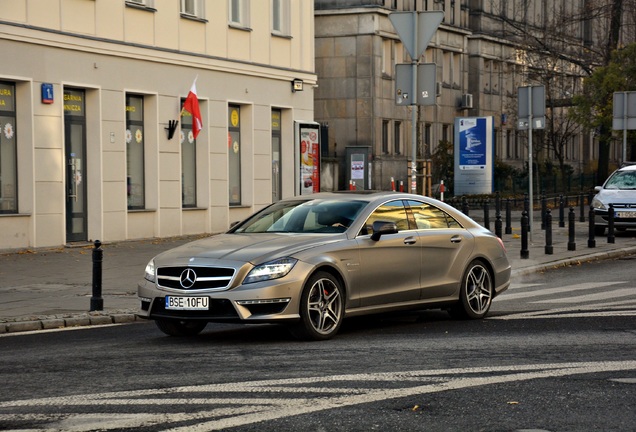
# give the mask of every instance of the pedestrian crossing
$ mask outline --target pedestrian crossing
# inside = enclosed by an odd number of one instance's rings
[[[503,320],[561,318],[636,316],[636,284],[631,281],[610,281],[606,282],[586,282],[556,287],[547,287],[545,283],[515,283],[510,286],[509,290],[493,301],[493,311],[507,311],[491,315],[489,319]]]

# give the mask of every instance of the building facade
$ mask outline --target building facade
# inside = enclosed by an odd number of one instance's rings
[[[317,80],[314,68],[314,10],[312,2],[288,0],[1,0],[0,44],[3,60],[0,70],[0,249],[47,247],[97,240],[105,242],[225,231],[229,225],[277,199],[295,194],[298,150],[294,138],[294,123],[313,120],[313,90]],[[204,126],[195,140],[191,115],[180,109],[194,82]]]
[[[541,161],[554,161],[561,157],[576,171],[594,170],[593,162],[598,156],[592,133],[570,127],[567,120],[567,105],[582,84],[582,80],[595,60],[583,57],[605,42],[607,24],[600,16],[599,4],[608,2],[562,0],[558,1],[428,0],[315,0],[316,26],[316,68],[320,85],[315,94],[315,119],[329,129],[328,155],[338,167],[337,188],[345,188],[350,169],[345,149],[358,146],[370,149],[370,188],[389,189],[392,180],[402,181],[408,189],[412,148],[412,109],[417,109],[416,157],[421,161],[428,160],[440,142],[454,142],[454,122],[457,117],[493,116],[495,129],[494,138],[495,159],[522,170],[528,160],[527,133],[516,128],[517,88],[529,85],[549,85],[549,99],[555,108],[550,111],[550,138],[545,131],[534,135],[539,144],[535,149]],[[419,61],[436,64],[437,92],[435,106],[408,107],[396,104],[396,64],[412,62],[389,19],[389,14],[396,11],[443,11],[445,17]],[[624,2],[622,42],[633,41],[634,2]],[[544,55],[543,43],[552,45],[558,55]],[[621,152],[617,145],[611,155],[616,161]],[[557,137],[563,142],[551,143],[551,137]],[[558,19],[575,16],[570,22]],[[418,192],[426,191],[420,182]],[[595,18],[585,19],[586,13]]]

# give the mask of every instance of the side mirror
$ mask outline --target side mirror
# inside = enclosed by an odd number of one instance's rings
[[[598,193],[599,192],[602,190],[602,186],[595,186],[594,189],[594,191]]]
[[[398,229],[396,224],[392,222],[382,221],[375,221],[372,226],[373,228],[373,233],[371,237],[372,241],[378,241],[382,235],[393,234],[398,233]]]

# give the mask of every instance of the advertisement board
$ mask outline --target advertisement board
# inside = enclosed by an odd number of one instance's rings
[[[297,156],[295,161],[297,175],[296,188],[296,195],[305,195],[320,192],[320,124],[313,122],[295,122],[295,147]]]
[[[455,156],[454,177],[455,195],[482,194],[489,194],[493,192],[494,159],[494,117],[463,117],[455,119],[455,137],[454,146]]]

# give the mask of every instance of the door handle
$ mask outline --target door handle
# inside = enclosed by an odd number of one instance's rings
[[[404,239],[404,244],[408,245],[415,244],[416,242],[416,238],[411,236]]]
[[[454,235],[456,236],[451,237],[450,241],[452,242],[450,243],[460,243],[462,241],[462,237],[458,235]]]

